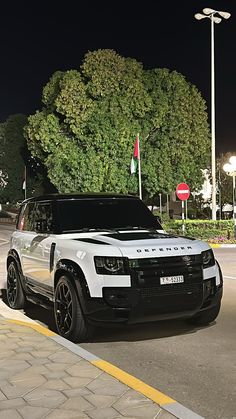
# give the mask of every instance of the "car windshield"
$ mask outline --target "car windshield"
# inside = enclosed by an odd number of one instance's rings
[[[68,232],[90,229],[132,229],[145,228],[158,230],[162,230],[162,227],[155,217],[142,201],[135,199],[109,198],[95,199],[84,198],[82,199],[74,199],[57,201],[58,211],[58,218],[60,221],[60,230],[63,232]]]

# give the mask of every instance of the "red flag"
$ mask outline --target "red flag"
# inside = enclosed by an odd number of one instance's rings
[[[131,174],[137,173],[136,172],[138,164],[139,154],[139,139],[137,135],[134,147],[134,152],[131,161],[131,168],[130,166]]]

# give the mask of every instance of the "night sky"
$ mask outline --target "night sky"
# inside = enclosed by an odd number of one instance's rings
[[[164,2],[146,0],[139,3],[131,0],[109,1],[73,1],[69,0],[62,2],[52,0],[30,1],[21,0],[1,5],[0,41],[1,49],[0,85],[0,121],[4,121],[8,116],[17,113],[31,114],[41,107],[41,95],[43,87],[55,71],[60,70],[78,69],[86,52],[106,48],[113,49],[122,56],[134,58],[143,63],[144,69],[157,68],[168,68],[182,73],[186,79],[197,86],[207,103],[210,118],[210,19],[198,21],[193,16],[205,7],[231,12],[232,16],[229,20],[223,20],[219,25],[215,25],[216,115],[216,145],[217,153],[221,152],[236,151],[236,5],[234,0],[187,0]]]

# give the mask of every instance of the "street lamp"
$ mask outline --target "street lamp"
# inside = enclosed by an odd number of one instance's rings
[[[216,172],[215,149],[215,80],[214,57],[214,23],[221,23],[222,18],[227,19],[232,15],[229,12],[219,11],[209,8],[204,8],[203,13],[198,13],[194,15],[197,20],[201,20],[208,17],[211,21],[211,153],[212,157],[211,158],[212,180],[212,219],[216,221]]]
[[[236,156],[231,156],[229,160],[229,163],[227,163],[223,166],[223,170],[230,176],[232,176],[233,182],[233,210],[234,228],[234,236],[236,239],[236,185],[235,181],[236,173]]]

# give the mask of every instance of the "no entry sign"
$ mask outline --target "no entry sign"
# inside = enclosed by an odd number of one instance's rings
[[[182,201],[184,201],[188,199],[190,195],[190,190],[189,186],[185,183],[181,183],[177,185],[176,190],[176,194],[178,198]]]

